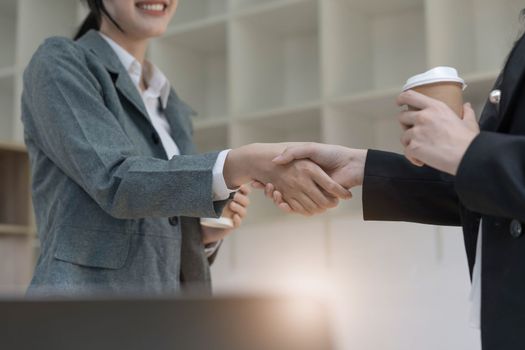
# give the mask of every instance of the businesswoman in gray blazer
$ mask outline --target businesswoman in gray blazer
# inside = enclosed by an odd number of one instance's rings
[[[285,148],[283,144],[252,144],[233,150],[197,155],[192,139],[191,109],[178,97],[161,71],[144,58],[150,38],[163,34],[177,8],[177,0],[88,0],[90,13],[75,39],[53,38],[46,40],[36,52],[24,74],[22,110],[26,142],[30,156],[33,181],[33,195],[41,252],[28,293],[40,295],[71,295],[99,293],[172,293],[189,284],[210,290],[209,259],[213,260],[217,244],[229,231],[205,229],[199,224],[200,217],[219,217],[228,200],[237,227],[246,214],[249,190],[243,184],[253,181],[277,184],[286,194],[289,203],[300,205],[304,214],[314,214],[336,205],[339,199],[348,197],[349,193],[324,173],[320,167],[308,161],[300,161],[288,166],[276,166],[270,161]]]

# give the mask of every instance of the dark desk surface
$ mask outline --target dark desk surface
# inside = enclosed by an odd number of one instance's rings
[[[172,349],[193,350],[317,350],[332,349],[330,325],[327,309],[321,304],[312,300],[271,297],[247,298],[223,298],[211,299],[97,300],[83,301],[34,301],[28,300],[0,301],[0,348],[22,350],[89,350],[114,350],[118,349],[135,350],[152,349],[157,350]]]

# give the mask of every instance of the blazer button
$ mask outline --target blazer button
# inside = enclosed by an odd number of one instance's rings
[[[175,226],[177,226],[179,222],[179,221],[178,217],[174,216],[175,217],[170,217],[169,220],[170,225]]]
[[[516,220],[512,220],[510,226],[510,233],[512,237],[517,238],[521,237],[522,233],[523,235],[522,225],[520,221]]]
[[[160,139],[159,135],[155,132],[153,132],[151,136],[152,138],[153,143],[156,145],[158,145],[160,143]]]

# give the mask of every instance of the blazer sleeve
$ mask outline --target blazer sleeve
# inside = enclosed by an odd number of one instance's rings
[[[455,190],[453,177],[428,167],[418,167],[411,164],[404,156],[388,152],[369,150],[366,162],[363,189],[363,214],[365,220],[390,221],[404,221],[438,225],[457,226],[461,225],[459,201]]]
[[[482,131],[473,141],[467,150],[460,164],[456,177],[456,190],[461,201],[467,208],[485,215],[517,219],[525,221],[525,168],[525,136],[519,135],[512,135],[493,132]]]
[[[212,191],[212,170],[218,154],[212,153],[201,155],[181,155],[168,160],[158,159],[141,155],[121,127],[116,118],[105,105],[100,84],[89,68],[85,58],[85,53],[70,40],[63,38],[53,38],[47,40],[37,51],[24,74],[23,110],[30,112],[23,115],[25,130],[48,157],[71,179],[80,186],[107,212],[114,217],[124,219],[150,217],[186,216],[191,217],[219,217],[225,202],[213,202]]]

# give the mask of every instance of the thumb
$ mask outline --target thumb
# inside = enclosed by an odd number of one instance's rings
[[[471,104],[470,103],[466,103],[465,105],[464,103],[464,112],[463,119],[464,121],[469,123],[473,123],[473,122],[477,124],[477,121],[476,116]]]
[[[274,158],[273,162],[279,165],[285,165],[290,163],[295,160],[302,159],[310,158],[312,154],[312,150],[307,146],[291,146],[293,147],[288,147],[284,150],[282,154]]]

